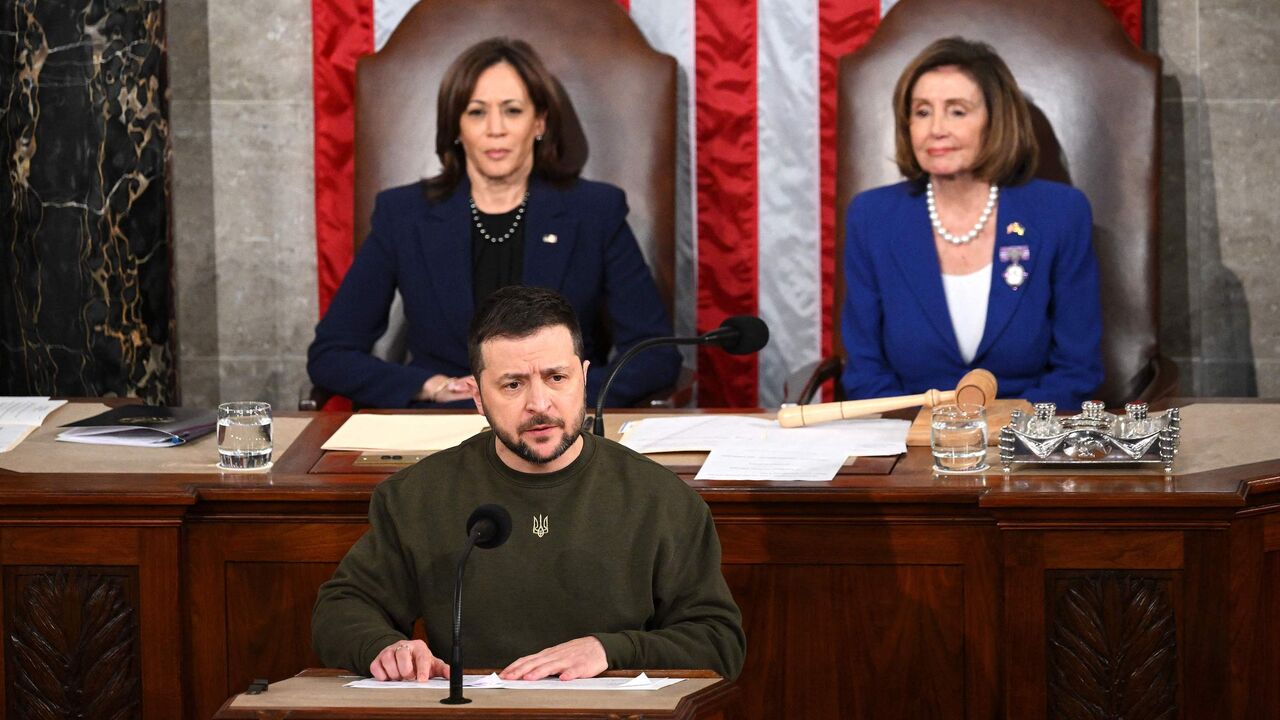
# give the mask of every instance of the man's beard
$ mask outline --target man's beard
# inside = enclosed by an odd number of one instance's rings
[[[537,414],[519,426],[514,437],[509,435],[486,415],[489,424],[495,435],[509,450],[522,459],[528,462],[541,465],[547,464],[561,457],[580,437],[585,422],[586,408],[584,403],[571,430],[566,430],[561,441],[549,455],[541,456],[535,454],[533,448],[519,438],[520,433],[541,425],[553,425],[564,428],[565,422],[543,414]]]

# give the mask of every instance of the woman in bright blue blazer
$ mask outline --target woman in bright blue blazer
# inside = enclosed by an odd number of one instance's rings
[[[908,181],[860,193],[850,204],[846,218],[845,270],[848,289],[842,312],[842,333],[847,356],[842,382],[847,398],[878,397],[952,388],[965,371],[986,368],[998,378],[1000,396],[1055,403],[1062,409],[1076,409],[1102,383],[1101,324],[1097,262],[1092,247],[1092,215],[1085,195],[1070,186],[1031,178],[1037,152],[1029,110],[1008,69],[989,46],[950,37],[930,45],[908,66],[895,89],[896,161]]]
[[[593,403],[608,371],[611,347],[621,353],[642,339],[672,335],[671,324],[627,219],[626,195],[617,187],[578,178],[582,162],[568,160],[561,123],[565,112],[558,102],[553,79],[527,43],[492,38],[469,48],[450,68],[441,84],[436,149],[444,168],[438,177],[378,193],[369,234],[319,325],[308,353],[308,371],[313,382],[363,405],[381,407],[471,403],[471,383],[466,337],[475,306],[491,291],[515,283],[556,289],[573,305],[583,332],[584,360],[589,360],[587,394]],[[623,369],[611,387],[608,405],[628,405],[674,384],[680,368],[680,355],[671,348],[655,348]],[[389,363],[370,355],[374,343],[385,330],[388,310],[397,288],[405,304],[409,365]]]

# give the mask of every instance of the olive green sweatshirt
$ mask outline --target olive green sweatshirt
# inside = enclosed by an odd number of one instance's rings
[[[721,574],[719,542],[708,507],[698,494],[661,465],[613,442],[585,434],[581,455],[562,471],[532,475],[510,469],[498,457],[491,432],[483,432],[452,449],[437,453],[387,479],[375,489],[370,503],[368,532],[353,545],[330,581],[321,587],[313,615],[313,646],[325,664],[368,674],[371,662],[383,648],[410,635],[415,619],[423,618],[431,651],[448,662],[451,644],[454,579],[470,513],[481,504],[494,503],[507,507],[514,521],[510,539],[497,549],[474,549],[468,562],[463,593],[463,651],[467,668],[504,667],[515,659],[581,636],[594,635],[603,644],[610,668],[708,668],[732,679],[741,671],[746,647],[740,613]]]

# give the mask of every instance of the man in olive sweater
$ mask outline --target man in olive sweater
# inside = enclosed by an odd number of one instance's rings
[[[438,453],[380,483],[370,500],[370,530],[352,547],[329,582],[321,587],[313,615],[313,646],[326,665],[368,672],[380,680],[421,680],[450,673],[445,657],[451,642],[454,576],[469,513],[486,502],[506,506],[515,520],[510,540],[499,548],[475,553],[467,565],[463,607],[464,647],[468,667],[501,667],[504,679],[579,678],[618,668],[710,668],[731,679],[741,671],[746,646],[739,613],[720,571],[720,546],[707,505],[696,493],[664,467],[611,441],[584,434],[586,367],[577,320],[565,299],[551,290],[515,286],[496,291],[477,311],[469,336],[475,402],[492,427],[452,449]],[[428,641],[407,639],[417,618],[423,619]]]

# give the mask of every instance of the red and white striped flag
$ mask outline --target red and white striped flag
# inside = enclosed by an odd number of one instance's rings
[[[758,314],[770,325],[771,342],[756,358],[705,352],[699,356],[698,390],[700,406],[776,407],[788,372],[831,353],[834,257],[836,142],[836,70],[838,57],[862,47],[894,0],[620,0],[653,47],[677,58],[689,93],[681,98],[689,125],[680,132],[677,229],[681,262],[696,269],[696,288],[684,288],[678,296],[690,300],[677,313],[677,330],[694,332],[710,330],[731,314]],[[323,313],[352,259],[353,97],[355,59],[380,47],[417,0],[313,0],[317,244],[320,306]],[[1104,0],[1116,13],[1136,44],[1141,40],[1141,0]]]

